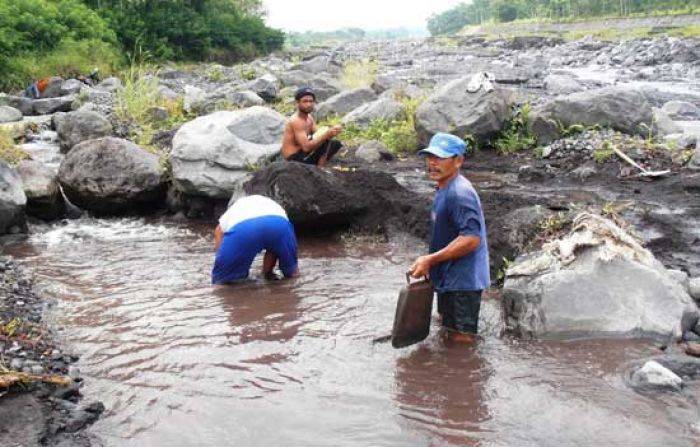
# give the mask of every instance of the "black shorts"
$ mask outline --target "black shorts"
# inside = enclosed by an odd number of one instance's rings
[[[302,151],[299,151],[290,156],[287,160],[308,164],[317,165],[323,155],[328,154],[327,160],[331,160],[334,155],[339,151],[342,145],[339,141],[331,139],[327,141],[313,152],[307,154]]]
[[[450,330],[465,333],[476,334],[478,330],[478,323],[482,291],[453,291],[438,293],[438,311],[442,318],[442,326]]]

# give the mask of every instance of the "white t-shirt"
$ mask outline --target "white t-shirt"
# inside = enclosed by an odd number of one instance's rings
[[[279,216],[288,219],[287,214],[281,206],[271,199],[260,195],[251,195],[239,199],[219,218],[219,224],[223,232],[225,233],[232,229],[238,223],[255,218],[269,216]]]

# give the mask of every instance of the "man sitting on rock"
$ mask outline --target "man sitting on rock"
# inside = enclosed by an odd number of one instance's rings
[[[215,231],[216,258],[212,271],[212,284],[231,283],[248,278],[250,267],[255,257],[260,251],[265,250],[262,268],[263,276],[267,279],[278,279],[273,270],[278,260],[280,269],[286,278],[298,275],[297,258],[297,246],[294,230],[283,208],[271,199],[257,195],[239,198],[221,217]]]
[[[321,135],[313,137],[317,130],[316,123],[311,115],[315,105],[315,94],[310,87],[301,87],[296,91],[295,98],[297,110],[286,124],[282,144],[282,155],[285,160],[323,166],[335,155],[342,146],[339,141],[333,140],[343,129],[340,125],[334,126]]]
[[[430,254],[418,257],[410,269],[410,274],[416,278],[429,276],[438,296],[438,309],[447,338],[453,341],[470,343],[474,342],[477,331],[482,291],[490,285],[488,248],[486,227],[480,200],[473,186],[460,172],[467,144],[460,138],[450,134],[438,133],[431,138],[428,148],[421,150],[419,154],[425,156],[430,178],[436,182],[438,187],[431,214],[431,233]]]

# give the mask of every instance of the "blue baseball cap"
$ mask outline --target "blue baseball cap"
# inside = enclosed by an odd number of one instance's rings
[[[428,147],[418,152],[419,155],[434,155],[440,158],[449,158],[457,156],[462,156],[465,154],[467,147],[467,143],[463,140],[455,135],[444,133],[437,133],[430,140]]]

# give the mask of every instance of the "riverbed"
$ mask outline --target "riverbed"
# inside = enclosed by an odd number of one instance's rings
[[[343,446],[585,445],[692,446],[697,441],[698,408],[694,398],[700,390],[694,382],[681,393],[637,393],[626,384],[630,363],[659,352],[654,340],[628,339],[525,342],[500,336],[498,296],[490,292],[482,307],[482,340],[474,347],[447,346],[438,340],[435,327],[426,342],[401,350],[371,340],[390,331],[397,294],[410,261],[426,247],[409,237],[386,242],[354,237],[300,240],[300,278],[269,283],[259,278],[260,259],[255,262],[251,281],[231,287],[212,287],[209,274],[214,253],[210,226],[160,220],[87,218],[32,227],[30,238],[7,249],[36,274],[37,287],[58,302],[50,316],[64,342],[81,357],[78,366],[86,380],[83,392],[90,400],[101,400],[108,410],[89,430],[107,446],[266,445]]]

